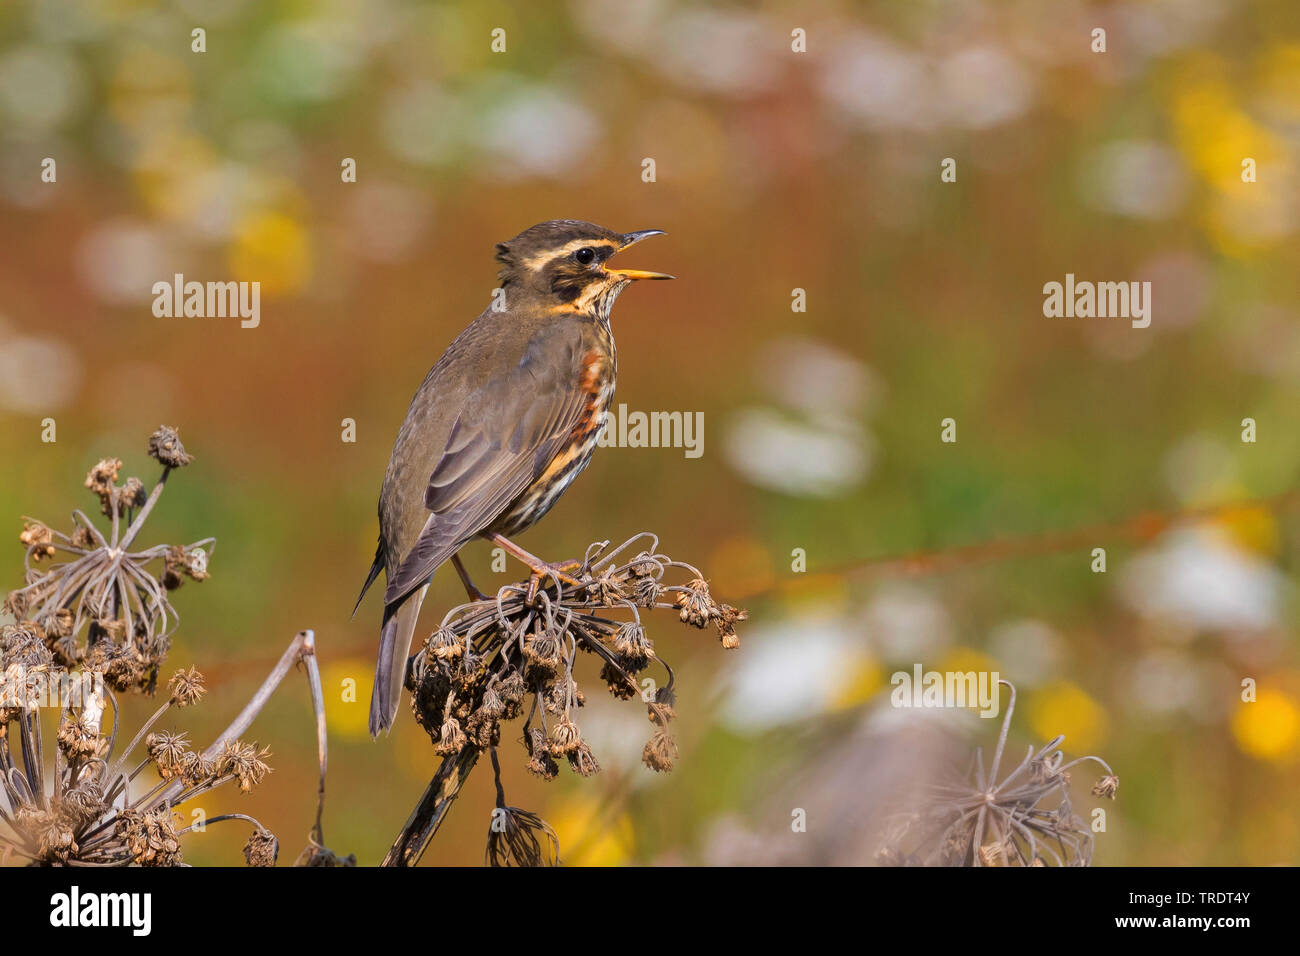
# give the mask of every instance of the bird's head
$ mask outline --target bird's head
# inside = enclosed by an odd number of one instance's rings
[[[622,234],[588,222],[573,220],[553,220],[533,226],[506,242],[498,243],[496,257],[502,265],[499,275],[503,285],[519,287],[558,301],[583,307],[592,304],[606,314],[614,299],[630,282],[640,279],[672,279],[671,275],[639,270],[611,268],[608,261],[620,251],[647,237],[664,234],[661,230],[645,230]]]

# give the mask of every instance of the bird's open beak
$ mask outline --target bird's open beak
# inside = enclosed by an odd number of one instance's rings
[[[616,269],[606,268],[606,272],[612,275],[631,280],[648,279],[673,279],[676,277],[669,274],[631,269]],[[639,231],[626,234],[622,237],[623,243],[619,250],[620,251],[648,237],[667,234],[660,230],[651,229]]]

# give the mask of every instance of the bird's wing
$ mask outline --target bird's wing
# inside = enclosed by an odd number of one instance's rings
[[[431,513],[414,546],[388,580],[384,603],[391,605],[423,585],[434,571],[465,542],[486,528],[544,471],[567,444],[586,411],[591,394],[583,388],[579,343],[575,340],[529,347],[520,363],[507,374],[495,377],[470,394],[455,422],[426,488],[424,505]]]

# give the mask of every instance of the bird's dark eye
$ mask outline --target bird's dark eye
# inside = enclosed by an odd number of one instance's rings
[[[580,264],[587,265],[593,262],[596,256],[595,250],[589,247],[582,247],[574,253],[574,257]]]

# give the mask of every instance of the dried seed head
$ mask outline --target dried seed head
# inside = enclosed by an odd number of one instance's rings
[[[1094,786],[1091,791],[1093,795],[1111,799],[1115,798],[1119,784],[1119,778],[1112,774],[1101,778]]]
[[[467,745],[467,738],[461,727],[460,721],[449,715],[441,726],[439,739],[435,746],[435,753],[441,756],[451,756],[458,755]]]
[[[294,863],[294,867],[355,867],[357,862],[354,854],[350,854],[345,858],[340,857],[326,847],[320,845],[313,840],[302,852]]]
[[[102,787],[98,780],[83,773],[83,778],[77,785],[64,793],[62,799],[62,807],[78,826],[96,818],[108,808],[103,799]]]
[[[166,804],[155,811],[143,812],[128,809],[119,812],[120,830],[133,861],[142,866],[175,866],[183,861],[176,832],[173,810]]]
[[[214,779],[216,775],[217,763],[213,760],[209,760],[200,753],[195,751],[188,751],[180,758],[180,776],[188,784],[192,786]]]
[[[269,749],[265,748],[259,751],[255,744],[247,745],[237,740],[226,741],[222,751],[215,757],[215,773],[219,776],[232,776],[236,778],[239,789],[247,794],[272,770],[264,759],[270,755]]]
[[[205,682],[201,673],[195,667],[191,667],[186,670],[177,671],[168,684],[172,703],[179,708],[185,707],[198,702],[206,692]]]
[[[168,591],[179,589],[184,583],[185,562],[183,549],[179,546],[171,546],[164,557],[164,568],[161,582]]]
[[[713,603],[706,581],[697,578],[692,580],[685,590],[677,593],[675,602],[679,609],[679,617],[681,621],[697,628],[704,628],[712,617]]]
[[[715,605],[714,620],[717,627],[721,643],[724,649],[733,649],[739,646],[739,639],[735,631],[736,624],[747,619],[748,615],[746,611],[725,604]]]
[[[670,721],[675,718],[675,713],[671,706],[662,705],[656,702],[650,702],[647,706],[648,718],[651,723],[661,728],[666,730]]]
[[[521,702],[526,692],[526,686],[523,677],[517,670],[512,670],[508,676],[498,685],[500,694],[503,700],[508,705],[512,703],[517,704]]]
[[[164,570],[161,583],[168,590],[175,590],[183,584],[183,576],[200,582],[209,578],[208,565],[208,554],[201,546],[188,549],[180,546],[171,546],[164,555]]]
[[[648,557],[644,557],[637,560],[632,563],[629,568],[630,573],[635,577],[652,577],[657,575],[662,569],[660,564],[656,561]]]
[[[270,867],[274,866],[278,857],[279,844],[277,839],[269,830],[259,829],[252,834],[244,848],[244,855],[248,865],[256,867]]]
[[[638,622],[633,621],[622,624],[615,633],[613,644],[625,667],[633,672],[641,670],[648,665],[654,655],[653,644],[647,636],[644,627]]]
[[[475,713],[482,715],[482,719],[499,720],[505,712],[507,703],[502,699],[499,689],[500,682],[494,679],[485,688],[479,708]]]
[[[548,748],[553,756],[564,756],[576,751],[582,742],[581,732],[576,723],[566,716],[560,719],[552,728]]]
[[[57,735],[57,741],[60,749],[69,760],[98,756],[105,744],[98,733],[98,729],[83,717],[68,715],[60,724]]]
[[[75,839],[75,835],[71,822],[61,814],[53,812],[43,813],[39,826],[33,830],[37,840],[37,855],[47,861],[65,863],[78,849]]]
[[[195,547],[185,551],[184,571],[193,580],[201,582],[209,577],[208,566],[208,554],[206,550],[200,547]]]
[[[653,607],[658,601],[663,589],[660,583],[655,577],[649,575],[635,578],[633,584],[633,602],[643,608]]]
[[[493,812],[485,855],[485,863],[489,866],[553,866],[558,864],[558,840],[553,829],[537,815],[517,807],[497,806]]]
[[[3,603],[3,611],[20,620],[24,618],[30,605],[27,594],[22,590],[8,592]]]
[[[48,637],[58,640],[68,637],[72,635],[75,618],[71,610],[67,608],[59,608],[55,613],[46,619],[46,629]]]
[[[889,838],[890,846],[910,839],[913,859],[921,865],[980,866],[1090,865],[1093,847],[1091,828],[1072,809],[1064,755],[1060,749],[1065,738],[1059,735],[1037,750],[1032,748],[1018,766],[1006,768],[995,758],[993,773],[985,777],[983,760],[971,760],[969,774],[946,782],[903,813]],[[1003,752],[1015,707],[1015,689],[1009,685],[1011,694],[998,738],[997,753]],[[1111,777],[1102,778],[1093,793],[1103,796],[1119,783]],[[1109,770],[1100,758],[1084,757],[1070,762],[1096,761]]]
[[[138,477],[129,477],[123,485],[118,496],[119,515],[125,513],[125,509],[142,507],[146,503],[147,497],[143,483]]]
[[[600,771],[600,766],[589,746],[585,741],[581,741],[576,749],[568,753],[567,757],[572,771],[584,777],[592,776]]]
[[[99,647],[95,647],[95,663],[102,667],[102,673],[105,681],[112,689],[122,692],[135,688],[142,688],[146,683],[145,677],[146,671],[144,665],[132,655],[118,652],[110,652],[106,655],[99,653]],[[98,624],[92,624],[91,633],[93,638]]]
[[[189,749],[187,735],[183,733],[158,732],[147,735],[145,739],[146,751],[151,759],[155,761],[160,775],[166,780],[181,775],[185,772],[187,755],[192,753]]]
[[[675,762],[679,755],[678,749],[672,737],[664,729],[658,729],[652,736],[643,749],[642,760],[646,767],[657,772],[667,772],[672,770]]]
[[[150,436],[148,444],[148,454],[164,465],[170,468],[178,468],[189,464],[192,460],[192,456],[186,453],[185,449],[180,440],[177,429],[161,424],[158,429]]]
[[[25,524],[24,529],[19,536],[20,543],[27,549],[33,560],[38,562],[44,558],[53,556],[57,553],[53,542],[53,533],[48,527],[41,523],[32,521]]]
[[[115,487],[122,464],[121,459],[111,458],[106,458],[97,463],[88,473],[84,485],[100,498],[107,509],[107,502],[110,498]],[[106,514],[110,513],[105,509]]]
[[[538,728],[531,728],[529,736],[529,743],[531,758],[527,766],[528,771],[545,780],[552,780],[558,774],[559,766],[548,751],[545,735]]]
[[[559,638],[553,631],[543,631],[529,636],[523,647],[523,654],[530,667],[541,675],[552,675],[558,671],[562,663]]]
[[[428,651],[437,659],[448,661],[458,659],[464,655],[466,647],[465,639],[452,627],[441,627],[430,636],[427,642]]]

